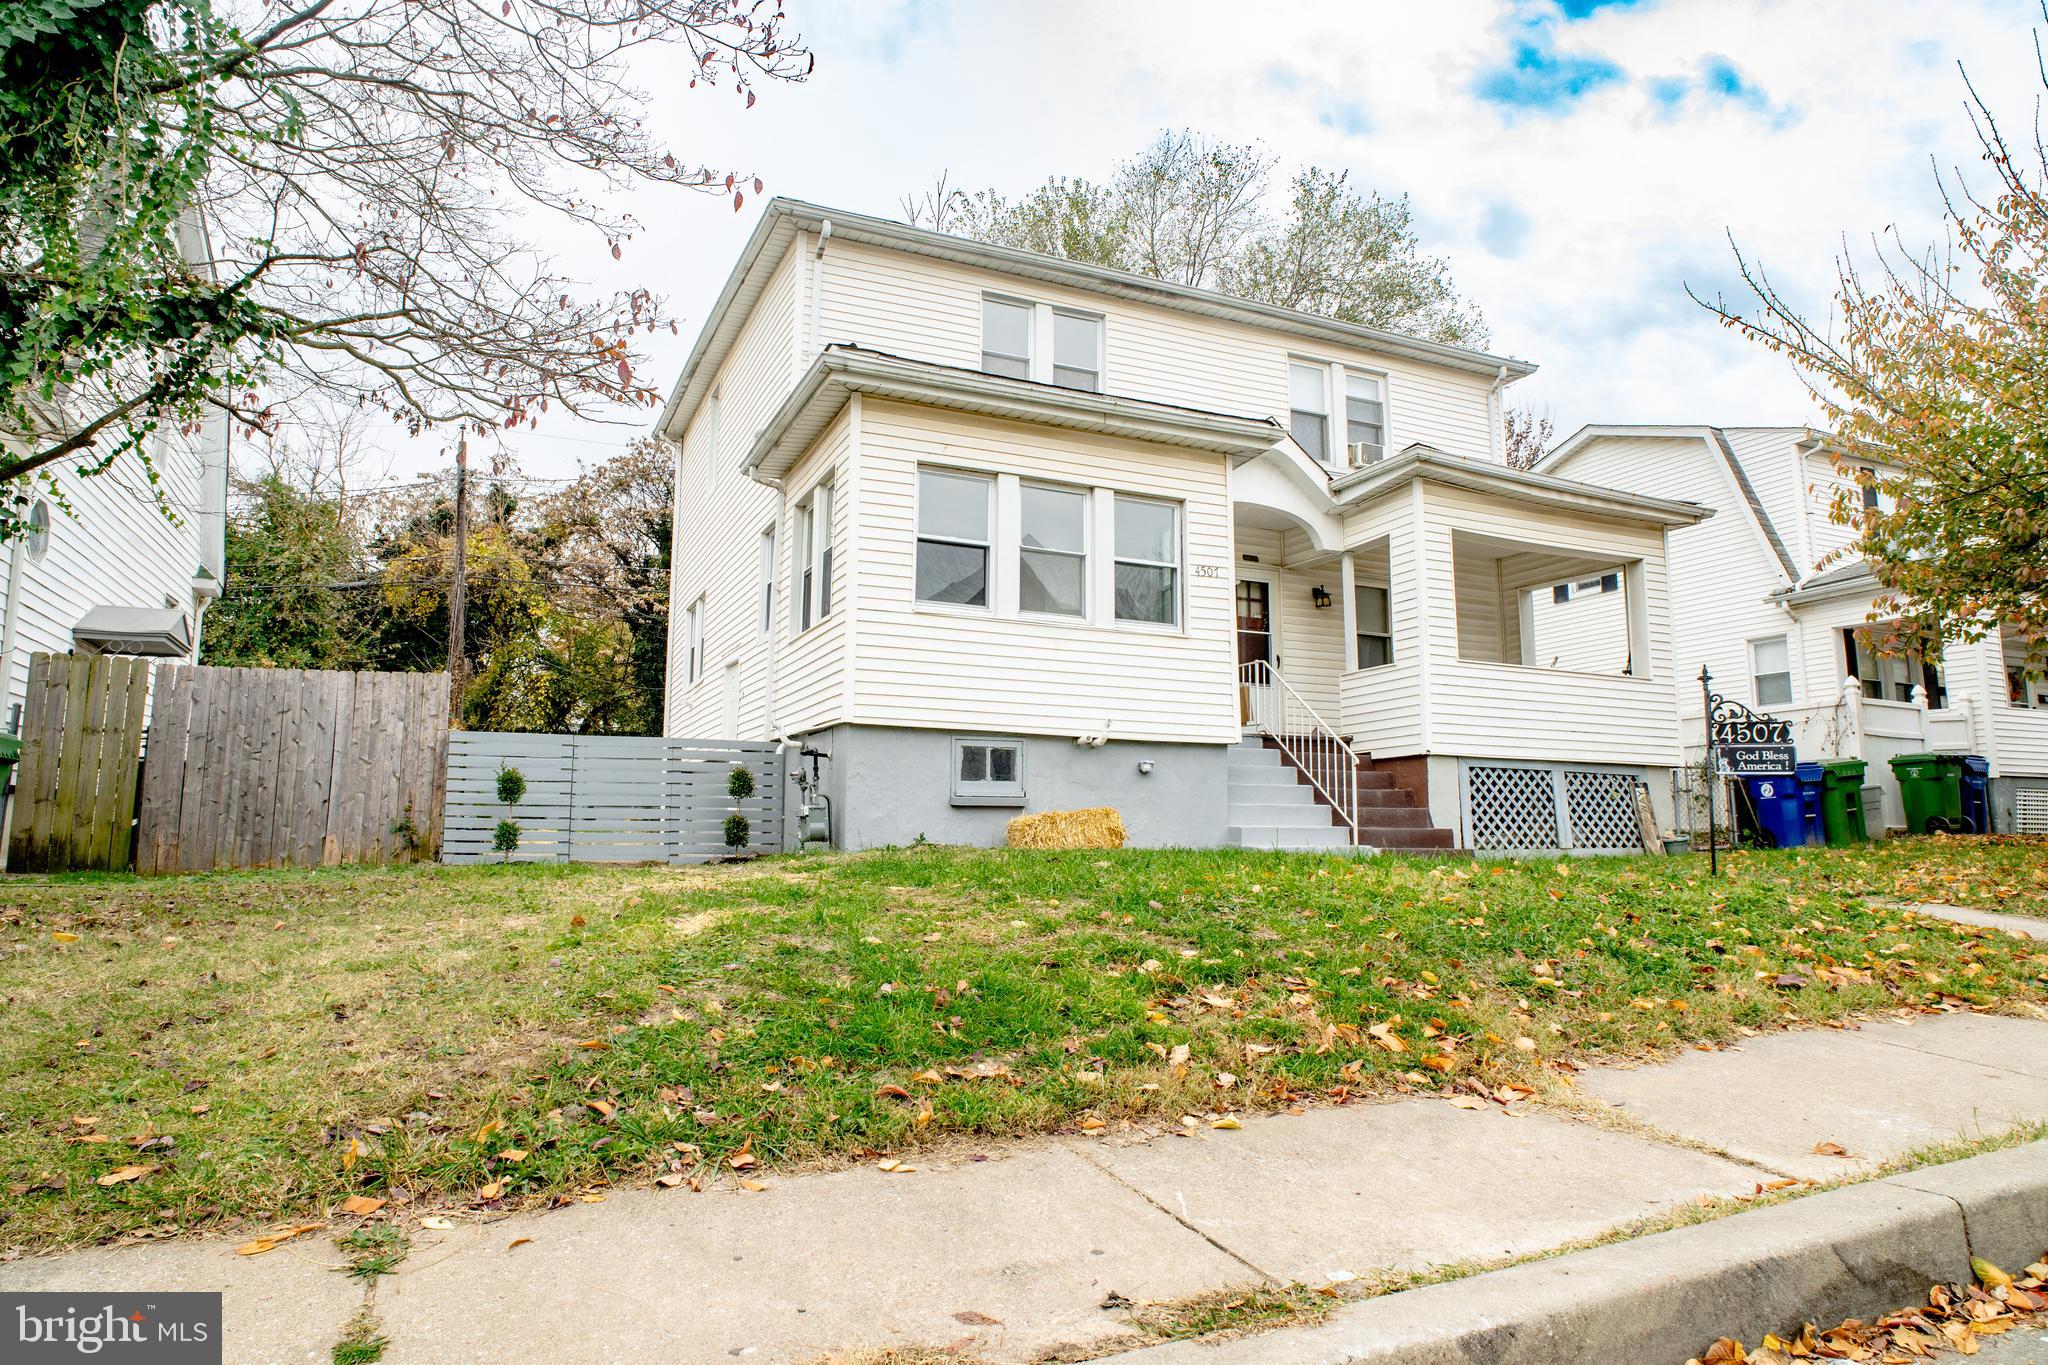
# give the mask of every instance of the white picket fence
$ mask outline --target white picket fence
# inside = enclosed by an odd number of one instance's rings
[[[511,861],[702,862],[727,854],[723,824],[735,810],[749,819],[749,851],[778,852],[782,845],[784,758],[778,744],[683,739],[456,731],[449,735],[442,857],[445,862],[476,862],[506,857],[492,848],[497,823],[508,818],[519,826],[519,845]],[[525,796],[509,808],[497,798],[498,774],[503,767],[516,768],[525,780]],[[727,793],[731,770],[743,764],[754,775],[755,795],[737,802]]]

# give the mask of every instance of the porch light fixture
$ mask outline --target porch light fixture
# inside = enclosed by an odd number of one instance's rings
[[[1332,602],[1331,596],[1323,586],[1317,585],[1312,590],[1312,600],[1316,609],[1328,608]]]

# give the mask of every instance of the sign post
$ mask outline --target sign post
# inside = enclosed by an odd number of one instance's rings
[[[1718,696],[1712,691],[1710,671],[1703,666],[1700,676],[1707,726],[1708,803],[1711,875],[1718,875],[1717,843],[1714,814],[1714,799],[1723,771],[1738,777],[1792,777],[1796,768],[1796,751],[1791,723]]]

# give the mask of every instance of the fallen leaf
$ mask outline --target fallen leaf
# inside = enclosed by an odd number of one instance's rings
[[[980,1312],[972,1310],[955,1312],[952,1316],[955,1320],[965,1325],[975,1326],[986,1325],[1001,1325],[1000,1320]]]
[[[479,1201],[488,1202],[499,1199],[503,1192],[504,1182],[501,1180],[488,1183],[478,1188],[475,1195]]]
[[[1971,1256],[1970,1261],[1971,1270],[1978,1280],[1988,1288],[2011,1288],[2014,1278],[1995,1264],[1981,1257]]]
[[[451,1230],[456,1226],[450,1218],[439,1216],[428,1216],[420,1220],[420,1227],[430,1230]]]
[[[529,1237],[519,1237],[512,1240],[508,1245],[507,1250],[511,1250],[523,1245],[529,1244],[534,1240]]]
[[[751,1192],[765,1192],[769,1187],[765,1184],[741,1177],[737,1180],[742,1188]]]
[[[502,1120],[494,1119],[485,1123],[477,1130],[474,1140],[480,1144],[484,1142],[495,1132],[499,1130],[504,1126]]]
[[[97,1178],[96,1184],[105,1187],[109,1187],[133,1181],[149,1175],[159,1168],[154,1165],[125,1165]]]
[[[1823,1141],[1814,1145],[1813,1152],[1818,1155],[1847,1158],[1850,1154],[1848,1150],[1839,1144],[1831,1141]]]
[[[369,1216],[384,1207],[387,1201],[383,1199],[360,1195],[356,1195],[344,1200],[341,1207],[344,1212],[360,1216]]]
[[[325,1225],[316,1223],[289,1226],[268,1232],[249,1242],[237,1247],[234,1252],[240,1256],[253,1256],[267,1253],[282,1244],[306,1233],[318,1230]]]
[[[1211,1122],[1210,1128],[1220,1130],[1240,1130],[1242,1126],[1241,1122],[1233,1117],[1222,1117]]]
[[[59,943],[70,943],[79,941],[79,934],[65,931],[53,931],[52,938]]]

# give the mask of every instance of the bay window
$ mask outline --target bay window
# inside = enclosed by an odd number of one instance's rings
[[[1180,508],[1175,504],[1119,494],[1114,497],[1114,595],[1116,620],[1178,626],[1179,622]]]
[[[989,567],[994,481],[990,478],[932,469],[918,470],[915,596],[921,602],[980,607],[989,605]]]
[[[1019,528],[1019,609],[1024,612],[1081,617],[1087,614],[1087,547],[1088,495],[1080,490],[1024,483],[1020,489]]]

